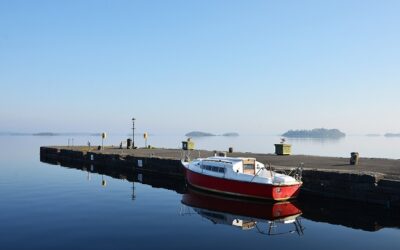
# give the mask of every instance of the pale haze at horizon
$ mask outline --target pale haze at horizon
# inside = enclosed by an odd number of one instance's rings
[[[129,134],[132,115],[136,118],[138,131],[147,131],[151,133],[180,134],[195,130],[219,133],[234,131],[243,134],[278,134],[290,129],[337,128],[350,134],[400,132],[400,120],[398,113],[400,86],[400,31],[400,1],[288,1],[282,2],[258,1],[0,1],[0,84],[2,91],[0,115],[0,131],[27,132],[91,132],[104,131]]]

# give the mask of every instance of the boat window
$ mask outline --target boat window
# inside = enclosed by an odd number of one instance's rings
[[[212,171],[214,172],[225,173],[225,168],[223,167],[210,166],[206,165],[201,165],[200,168],[206,170]]]
[[[246,169],[251,170],[255,169],[254,168],[254,164],[243,164],[243,167],[246,171]]]

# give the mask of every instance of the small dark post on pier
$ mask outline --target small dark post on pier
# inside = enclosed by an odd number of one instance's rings
[[[359,157],[359,153],[357,152],[351,152],[350,163],[350,165],[358,165]]]
[[[133,130],[132,137],[132,149],[135,149],[134,135],[135,125],[135,118],[132,118],[132,132]]]

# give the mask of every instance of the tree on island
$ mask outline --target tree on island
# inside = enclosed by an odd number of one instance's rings
[[[339,138],[344,137],[347,135],[346,134],[337,129],[330,129],[318,128],[320,129],[304,130],[290,130],[283,134],[282,135],[282,136],[292,138]]]
[[[191,137],[196,137],[211,136],[215,136],[215,134],[208,133],[206,132],[197,131],[193,131],[188,133],[184,136]]]

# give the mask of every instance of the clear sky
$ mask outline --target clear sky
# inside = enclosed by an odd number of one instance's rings
[[[193,1],[150,1],[95,0],[91,1],[38,1],[0,0],[0,131],[35,132],[43,131],[62,132],[130,132],[131,117],[136,117],[138,130],[154,133],[185,133],[192,130],[201,130],[215,133],[233,131],[245,134],[268,134],[281,133],[289,129],[336,128],[348,133],[373,133],[400,132],[400,1],[353,1],[347,0],[325,1],[232,1],[205,0]]]

